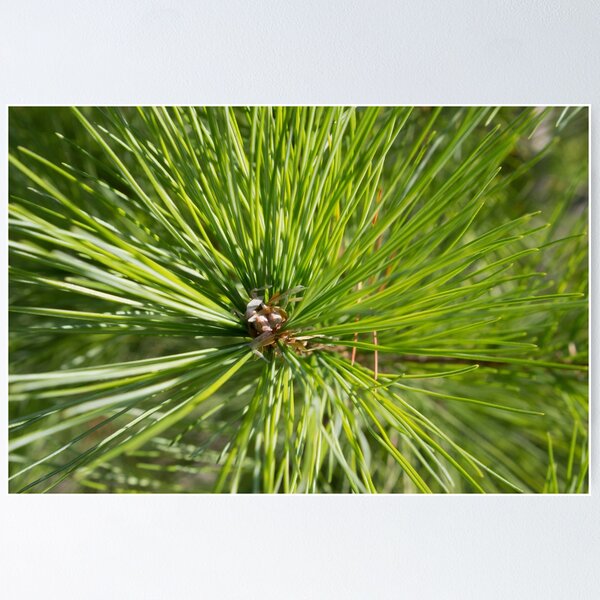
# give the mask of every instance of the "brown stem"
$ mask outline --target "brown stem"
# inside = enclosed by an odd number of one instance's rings
[[[356,359],[356,355],[357,347],[353,345],[351,356],[351,365],[354,365]],[[354,333],[354,342],[358,341],[358,332]],[[354,320],[358,322],[358,317]]]
[[[378,378],[378,350],[374,350],[374,379],[377,380]],[[378,340],[377,331],[373,331],[373,343],[374,345],[378,345]]]

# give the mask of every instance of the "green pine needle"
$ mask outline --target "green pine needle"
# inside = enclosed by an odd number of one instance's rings
[[[341,493],[586,492],[588,463],[587,109],[347,107],[16,108],[10,109],[10,400],[9,451],[11,491]]]

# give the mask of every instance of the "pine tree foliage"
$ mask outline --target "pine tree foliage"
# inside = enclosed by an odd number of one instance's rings
[[[588,491],[587,109],[348,107],[153,108],[13,108],[10,112],[10,398],[9,451],[11,491],[166,492],[505,492],[574,493]],[[247,307],[254,297],[285,316],[279,329],[259,338]]]

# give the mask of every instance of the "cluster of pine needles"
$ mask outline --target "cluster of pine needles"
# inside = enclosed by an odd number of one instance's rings
[[[10,491],[346,493],[587,492],[588,461],[588,242],[587,238],[588,114],[582,108],[422,107],[133,107],[125,108],[11,108],[9,116],[10,373],[9,454]],[[254,305],[272,320],[257,332]]]

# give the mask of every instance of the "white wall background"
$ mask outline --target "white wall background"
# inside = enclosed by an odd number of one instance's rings
[[[350,103],[355,104],[592,103],[592,158],[598,145],[600,12],[596,1],[509,1],[463,0],[458,2],[313,0],[302,3],[180,0],[61,2],[7,0],[0,10],[0,171],[3,203],[6,199],[7,104],[273,104]],[[600,495],[598,491],[598,415],[593,405],[592,495],[580,497],[504,496],[480,497],[369,497],[87,496],[8,496],[5,484],[0,495],[0,597],[10,600],[223,598],[278,599],[306,598],[515,599],[600,599]],[[0,365],[6,374],[6,211],[1,211],[1,258]],[[0,479],[6,482],[6,435],[0,435]],[[597,167],[592,159],[592,209],[598,200]],[[598,214],[593,210],[593,259],[597,259]],[[592,405],[597,401],[596,356],[594,352]],[[6,432],[6,407],[0,411],[0,431]],[[6,378],[2,375],[1,398],[6,397]]]

